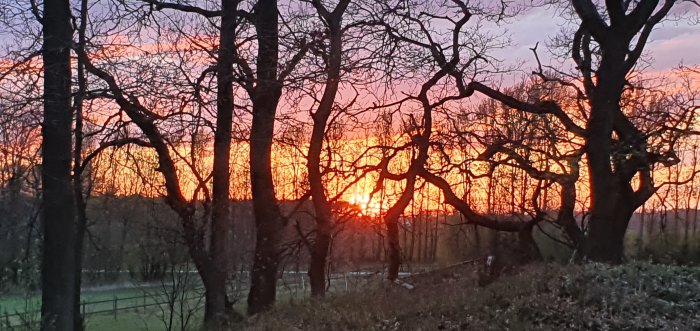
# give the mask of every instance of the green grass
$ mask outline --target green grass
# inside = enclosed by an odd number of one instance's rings
[[[114,297],[118,298],[118,308],[154,303],[156,299],[161,302],[166,299],[154,297],[150,294],[160,294],[162,290],[157,287],[150,288],[131,288],[102,291],[91,291],[82,293],[82,300],[87,302],[104,301],[100,303],[91,304],[87,306],[86,329],[98,331],[145,330],[165,330],[163,319],[163,313],[168,313],[167,306],[160,307],[153,305],[149,307],[117,311],[116,318],[112,311]],[[0,297],[0,318],[6,310],[10,315],[16,312],[35,311],[40,311],[40,297],[37,293],[26,297],[17,295]],[[295,282],[291,284],[282,285],[278,291],[278,301],[283,303],[288,302],[299,302],[305,300],[308,296],[308,282],[306,290],[302,290]],[[203,301],[199,301],[199,308],[192,314],[192,320],[189,324],[191,330],[198,330],[202,323],[202,309]],[[345,289],[344,280],[335,280],[331,291],[340,291]],[[244,292],[234,308],[240,312],[245,312]],[[195,304],[198,300],[202,300],[201,293],[191,292],[187,296],[196,298],[188,302]],[[19,319],[14,316],[11,320],[13,325],[19,324]],[[97,314],[88,313],[105,310],[108,312]],[[0,324],[0,330],[3,330],[4,317]],[[350,286],[356,286],[357,282],[351,280]],[[174,324],[179,325],[177,318]],[[178,325],[174,330],[180,330]],[[39,319],[36,313],[34,318]],[[134,299],[123,300],[126,298]],[[144,293],[146,297],[144,302]]]
[[[91,303],[85,306],[85,310],[88,315],[86,320],[87,330],[160,330],[164,329],[161,316],[163,311],[156,305],[142,308],[123,310],[121,308],[166,301],[160,288],[156,286],[145,288],[128,288],[100,291],[88,291],[81,294],[81,301]],[[26,318],[37,320],[39,315],[40,305],[40,294],[31,294],[27,296],[14,295],[0,298],[0,316],[4,322],[0,322],[0,330],[7,320],[4,314],[9,314],[29,312],[36,312],[32,314],[25,314]],[[12,325],[20,324],[20,317],[14,316],[9,318]],[[202,298],[197,291],[188,292],[188,297]],[[112,313],[115,298],[117,298],[117,307],[121,309],[117,311],[116,316]],[[193,324],[198,325],[199,316],[198,312]],[[90,314],[90,312],[109,311],[104,313]],[[190,303],[196,303],[198,299],[193,299]]]
[[[156,309],[152,309],[144,313],[140,311],[136,312],[131,311],[125,312],[120,312],[117,319],[108,314],[96,315],[88,316],[86,323],[86,330],[107,331],[123,331],[127,330],[131,331],[146,330],[150,331],[163,330],[165,329],[160,312]],[[199,330],[201,323],[201,314],[196,314],[193,321],[190,324],[189,330]],[[174,329],[179,331],[179,328]]]

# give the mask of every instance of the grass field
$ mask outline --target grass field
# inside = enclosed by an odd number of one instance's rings
[[[129,287],[113,289],[85,291],[81,296],[81,301],[87,302],[83,310],[87,313],[86,324],[89,330],[163,330],[162,316],[164,311],[156,303],[167,301],[162,288],[158,285],[149,286]],[[39,319],[40,297],[37,293],[26,296],[15,295],[0,297],[0,316],[2,320],[0,324],[0,329],[7,329],[9,325],[17,325],[24,321],[35,321]],[[201,306],[201,296],[198,290],[192,290],[186,294],[188,298],[193,298],[187,302],[193,306]],[[132,309],[123,308],[148,305],[149,306]],[[114,313],[115,298],[118,310]],[[14,315],[19,312],[21,316]]]
[[[82,292],[82,301],[90,303],[85,308],[87,315],[85,323],[87,331],[105,331],[144,330],[153,331],[166,330],[166,324],[169,319],[170,309],[165,305],[159,305],[154,303],[167,301],[159,285],[147,287],[136,287]],[[20,327],[8,328],[8,325],[20,325],[23,318],[36,322],[39,318],[40,300],[38,293],[24,297],[19,295],[0,297],[0,330],[34,330],[35,328],[24,328]],[[202,317],[203,297],[200,289],[195,289],[186,293],[188,306],[181,306],[177,301],[172,323],[178,326],[173,330],[181,330],[179,308],[191,308],[192,312],[188,313],[190,330],[199,330]],[[308,296],[308,286],[304,287],[296,281],[283,282],[278,290],[278,301],[284,303],[304,301]],[[357,288],[364,280],[348,278],[347,284],[345,278],[333,279],[331,288],[332,292],[341,292],[351,288]],[[246,292],[242,291],[239,295],[239,303],[233,307],[242,314],[245,309],[244,301]],[[5,313],[12,315],[18,312],[35,312],[21,316],[5,317]],[[115,315],[113,310],[116,297],[118,310]],[[125,307],[143,306],[149,306],[132,309],[121,309]]]

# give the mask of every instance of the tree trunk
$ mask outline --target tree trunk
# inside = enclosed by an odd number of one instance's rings
[[[392,218],[392,219],[386,221],[387,230],[388,252],[389,263],[388,270],[388,279],[393,281],[397,279],[401,263],[401,251],[399,241],[398,217],[397,219]]]
[[[83,59],[79,58],[77,61],[77,74],[78,90],[76,94],[74,105],[75,111],[75,145],[73,149],[73,189],[75,201],[76,215],[75,270],[75,279],[74,312],[75,316],[74,325],[74,331],[81,331],[85,329],[84,320],[85,316],[82,316],[80,307],[82,275],[82,267],[84,248],[84,237],[87,230],[87,218],[86,209],[87,205],[83,193],[83,174],[85,167],[82,156],[83,144],[84,137],[83,132],[83,102],[87,88],[87,84]],[[87,26],[88,4],[88,0],[82,0],[80,10],[80,23],[78,31],[78,46],[83,51],[86,44],[86,32]],[[120,253],[123,251],[123,239],[122,242]],[[126,231],[125,227],[122,228],[124,234]]]
[[[697,233],[698,215],[698,209],[700,206],[700,196],[698,196],[697,198],[696,196],[695,207],[693,211],[693,223],[692,232],[692,236],[694,239]]]
[[[576,193],[576,183],[579,178],[578,160],[571,163],[572,168],[572,172],[568,179],[558,182],[561,188],[560,197],[560,205],[556,221],[559,225],[563,227],[564,231],[567,235],[574,245],[574,256],[577,260],[586,255],[588,241],[584,232],[579,226],[575,217]]]
[[[476,225],[475,224],[472,228],[474,235],[475,250],[474,253],[475,256],[481,256],[482,248],[482,242],[480,234],[480,228]]]
[[[423,215],[423,229],[424,233],[423,242],[423,246],[422,261],[427,262],[428,262],[429,252],[430,248],[429,244],[430,234],[430,213],[426,210],[426,211]],[[427,205],[426,209],[429,208]]]
[[[71,173],[72,136],[71,131],[72,114],[71,103],[71,80],[70,51],[72,42],[71,15],[68,0],[53,0],[44,2],[43,32],[44,92],[44,117],[42,130],[43,146],[42,150],[43,222],[42,288],[41,330],[73,330],[75,326],[76,264],[76,236],[75,209]]]
[[[74,175],[74,191],[76,214],[76,220],[75,257],[75,279],[74,312],[75,316],[74,325],[74,330],[79,331],[84,330],[84,320],[85,316],[82,316],[80,309],[82,274],[82,264],[84,248],[84,238],[87,228],[86,202],[83,197],[82,186],[82,172],[76,172]],[[76,143],[79,141],[77,133],[76,135]]]
[[[206,272],[199,271],[205,291],[204,323],[207,330],[221,330],[225,322],[226,315],[226,287],[225,289],[226,274],[217,270],[210,270]],[[216,268],[218,267],[213,265],[209,268]]]
[[[532,225],[525,227],[517,233],[518,235],[518,240],[519,248],[521,255],[519,263],[524,264],[529,263],[535,261],[541,261],[542,257],[541,253],[533,237],[534,223]]]
[[[330,233],[330,224],[318,224],[317,229],[316,237],[311,249],[311,259],[308,273],[311,290],[311,295],[315,297],[321,297],[325,296],[326,288],[326,267],[331,238]]]
[[[239,0],[221,0],[222,11],[221,26],[219,33],[218,56],[216,65],[217,91],[216,129],[214,136],[213,164],[212,169],[212,209],[210,225],[210,235],[209,246],[203,254],[199,254],[199,258],[195,257],[205,290],[204,325],[209,330],[221,329],[225,323],[227,311],[226,281],[230,271],[231,253],[230,239],[232,230],[232,218],[230,192],[230,167],[231,139],[234,103],[232,82],[233,78],[233,65],[235,56],[237,11]]]
[[[258,51],[257,56],[258,82],[255,88],[253,100],[253,116],[250,135],[250,165],[253,208],[256,225],[256,242],[253,267],[251,274],[251,286],[248,298],[248,314],[253,315],[271,308],[276,298],[277,276],[280,250],[279,245],[285,225],[276,200],[271,165],[271,150],[274,131],[275,114],[281,93],[282,86],[277,77],[278,61],[278,13],[276,0],[259,0],[257,4],[255,27],[258,35]]]
[[[628,183],[616,183],[616,179],[611,180],[612,184],[608,183],[602,184],[600,179],[591,170],[591,182],[595,183],[592,198],[593,202],[591,217],[589,221],[589,230],[587,238],[587,257],[595,261],[617,264],[622,262],[624,258],[624,239],[629,222],[637,207],[632,196],[632,190]],[[608,178],[606,175],[601,177]]]
[[[329,32],[330,43],[329,58],[327,69],[328,74],[324,91],[316,111],[312,116],[313,120],[313,128],[308,151],[307,162],[308,180],[315,212],[316,228],[316,236],[311,248],[311,260],[308,274],[310,279],[312,297],[324,297],[326,288],[326,264],[331,241],[332,221],[332,213],[331,206],[325,191],[321,166],[321,154],[328,120],[331,115],[340,80],[340,73],[342,61],[342,16],[350,0],[341,0],[336,8],[331,13],[320,3],[313,4],[322,18]]]
[[[615,118],[620,111],[620,101],[625,81],[625,72],[623,68],[625,61],[625,48],[622,42],[617,45],[610,44],[606,49],[600,64],[598,79],[598,85],[590,102],[591,113],[587,128],[586,153],[588,161],[589,178],[591,190],[591,218],[589,222],[589,238],[590,244],[587,256],[596,261],[615,263],[620,263],[623,258],[623,243],[626,227],[634,209],[629,210],[632,198],[632,192],[629,182],[621,178],[618,173],[622,170],[612,168],[613,152],[613,145],[612,136],[615,125]]]
[[[628,224],[635,209],[631,201],[625,201],[625,198],[618,198],[623,200],[614,203],[615,209],[605,213],[598,212],[596,215],[592,216],[589,222],[588,247],[589,250],[587,255],[591,260],[616,264],[622,262],[624,258],[624,240]]]
[[[226,280],[228,276],[231,257],[229,253],[231,245],[228,241],[232,227],[230,204],[230,161],[231,137],[233,114],[233,90],[232,85],[237,13],[238,0],[221,0],[222,16],[220,33],[218,57],[216,66],[217,80],[217,113],[213,160],[211,232],[208,255],[202,274],[202,278],[205,289],[205,306],[204,323],[208,329],[217,329],[223,324],[226,313]]]
[[[434,223],[433,236],[431,255],[431,261],[434,262],[437,260],[437,255],[439,239],[439,212],[440,214],[439,208],[436,212]],[[443,211],[443,212],[445,216],[445,224],[447,221],[446,211]]]
[[[407,177],[406,185],[399,199],[393,206],[389,208],[384,216],[384,220],[387,230],[387,237],[388,249],[387,256],[389,260],[388,273],[387,278],[392,281],[397,279],[401,263],[401,249],[399,239],[399,231],[398,222],[401,215],[413,198],[415,190],[416,178],[415,170],[409,169]]]
[[[279,246],[282,230],[285,227],[275,206],[262,206],[258,205],[253,208],[256,216],[256,230],[257,228],[254,262],[251,277],[251,286],[248,298],[248,314],[253,315],[270,309],[274,304],[276,297],[277,277],[280,251]]]

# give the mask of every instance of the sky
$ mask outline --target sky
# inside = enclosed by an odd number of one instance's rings
[[[684,15],[685,19],[664,21],[655,30],[646,48],[648,56],[653,60],[652,71],[666,71],[676,67],[681,63],[688,65],[700,64],[700,24],[692,25],[691,20],[700,21],[700,6],[687,2],[676,4],[673,15]],[[567,23],[565,18],[550,7],[539,7],[522,12],[514,18],[510,19],[509,23],[501,27],[510,37],[513,44],[505,49],[493,53],[506,63],[524,63],[523,72],[529,73],[536,64],[530,48],[539,42],[539,54],[545,65],[550,59],[545,49],[545,44],[561,30],[561,26]],[[0,44],[11,42],[10,38],[0,31]]]
[[[544,65],[551,60],[543,46],[561,30],[561,26],[566,23],[565,19],[551,9],[541,8],[536,8],[521,14],[505,26],[514,44],[499,53],[506,62],[515,63],[525,60],[525,64],[522,69],[527,72],[535,67],[536,62],[530,49],[539,42],[538,52]],[[668,20],[660,24],[652,34],[646,49],[647,57],[653,60],[651,70],[656,72],[667,71],[677,67],[681,62],[686,65],[695,65],[700,64],[700,25],[694,25],[687,19],[681,20]],[[682,6],[678,8],[677,13],[689,13],[693,11],[696,15],[699,11],[690,7]]]

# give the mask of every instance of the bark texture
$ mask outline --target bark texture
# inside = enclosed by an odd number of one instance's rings
[[[253,315],[271,308],[275,301],[280,250],[280,242],[286,222],[282,217],[276,198],[271,168],[271,150],[274,132],[274,126],[276,110],[281,94],[282,85],[277,77],[279,54],[278,8],[276,0],[261,0],[257,2],[255,25],[258,36],[257,75],[258,80],[254,89],[253,102],[253,116],[250,137],[250,163],[253,210],[256,226],[256,242],[253,267],[251,274],[251,286],[248,298],[248,314]]]
[[[70,54],[72,39],[71,15],[68,0],[51,0],[44,3],[43,31],[44,93],[44,116],[42,130],[42,163],[43,207],[42,220],[43,228],[42,287],[41,330],[71,330],[75,327],[76,263],[75,245],[76,241],[75,210],[71,171],[72,139],[71,79]]]
[[[233,225],[230,208],[230,160],[231,138],[233,115],[233,90],[232,86],[238,0],[222,0],[221,4],[222,12],[221,26],[219,38],[219,51],[216,65],[217,83],[217,112],[212,175],[212,211],[210,229],[211,238],[207,261],[200,272],[205,288],[205,323],[208,328],[213,329],[220,327],[225,319],[227,311],[226,301],[226,282],[230,269],[229,264],[231,259],[229,238]]]

